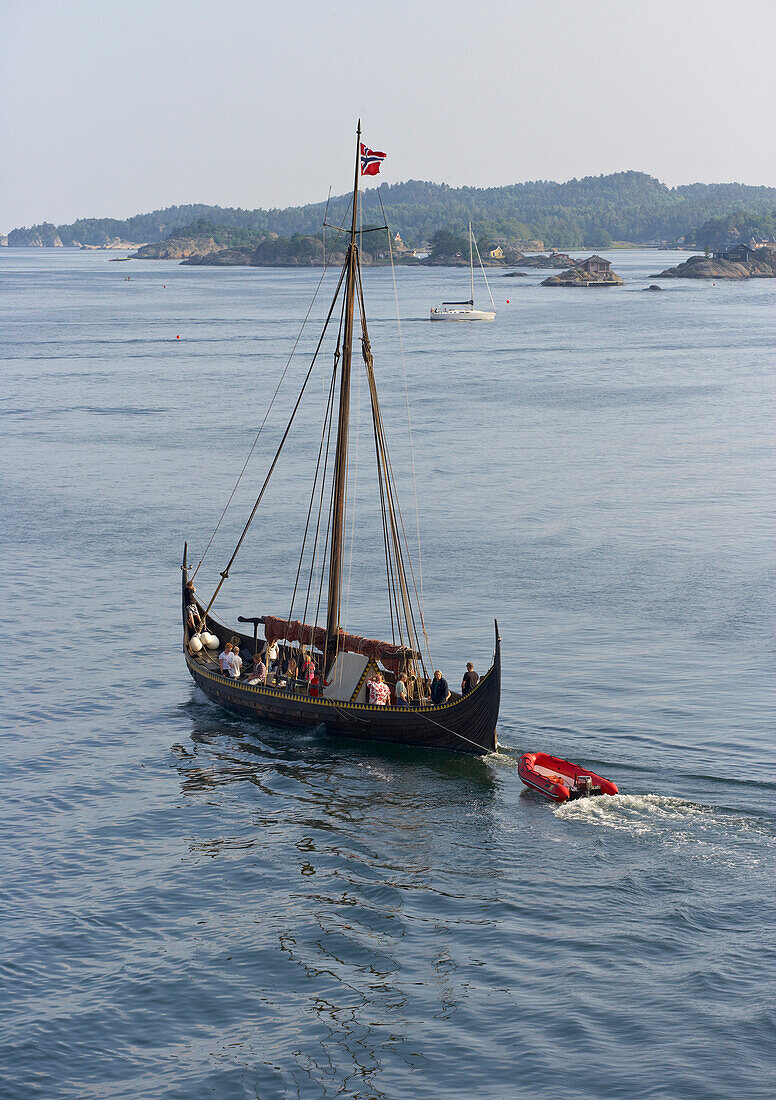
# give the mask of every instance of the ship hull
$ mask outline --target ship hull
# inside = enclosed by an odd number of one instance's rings
[[[327,731],[359,740],[397,743],[481,755],[497,749],[496,726],[500,692],[500,668],[495,664],[473,692],[448,704],[434,707],[406,708],[372,706],[292,694],[283,690],[245,684],[199,666],[198,661],[186,654],[187,665],[194,682],[214,702],[237,714],[282,726],[311,728],[325,726]]]

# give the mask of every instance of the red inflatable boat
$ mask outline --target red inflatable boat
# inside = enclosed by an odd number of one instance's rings
[[[618,788],[613,782],[573,763],[544,753],[526,753],[519,759],[518,772],[523,783],[554,801],[560,803],[569,800],[594,795],[614,795],[618,793]]]

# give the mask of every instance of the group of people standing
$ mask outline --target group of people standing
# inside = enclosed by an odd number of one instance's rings
[[[398,676],[394,691],[396,707],[407,707],[417,703],[417,705],[441,705],[447,702],[451,696],[449,686],[441,671],[437,669],[431,681],[425,681],[421,684],[414,677],[411,683],[409,677],[404,672]],[[390,705],[390,689],[384,681],[382,674],[378,672],[375,677],[367,682],[368,701],[372,705]],[[464,697],[479,684],[479,675],[474,669],[473,662],[468,662],[462,679],[461,692]]]
[[[277,642],[266,643],[261,653],[254,655],[252,666],[244,678],[249,685],[266,684],[269,670],[276,672],[276,686],[286,686],[290,682],[301,680],[310,696],[319,696],[320,681],[316,663],[303,645],[298,652],[298,661],[294,651],[281,653]],[[442,705],[451,698],[449,684],[437,668],[432,679],[421,685],[414,681],[411,689],[408,675],[404,672],[398,676],[394,691],[396,707],[408,707],[417,701],[417,705]],[[237,645],[227,641],[219,657],[219,665],[222,674],[232,679],[241,679],[243,662]],[[391,691],[381,672],[377,672],[366,684],[368,702],[372,705],[391,706]],[[465,696],[477,686],[480,678],[470,661],[462,678],[461,693]]]

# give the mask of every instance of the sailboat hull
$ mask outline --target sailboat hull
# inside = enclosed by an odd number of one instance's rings
[[[495,311],[473,310],[456,310],[432,309],[430,315],[431,321],[494,321],[495,317]]]

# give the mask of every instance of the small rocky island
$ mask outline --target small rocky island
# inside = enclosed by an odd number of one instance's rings
[[[594,255],[555,275],[551,276],[542,281],[541,285],[551,287],[580,287],[584,288],[606,286],[619,286],[624,285],[624,280],[611,269],[611,263],[600,256]]]
[[[541,269],[568,269],[581,262],[562,252],[552,252],[548,254],[530,255],[521,255],[515,260],[509,261],[518,267],[527,267]]]
[[[695,255],[675,267],[667,269],[651,278],[686,278],[710,280],[725,279],[776,278],[776,249],[756,248],[746,245],[739,245],[727,251],[714,252],[710,255]]]

